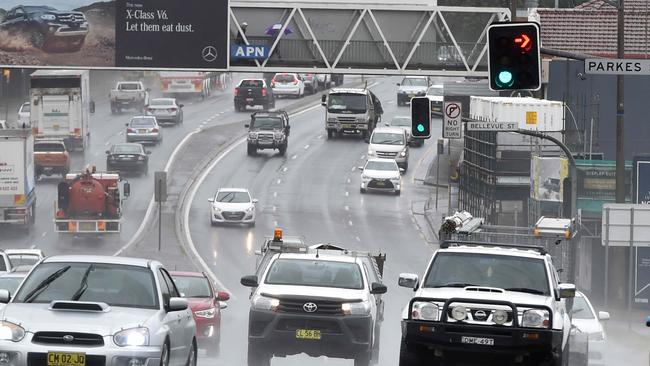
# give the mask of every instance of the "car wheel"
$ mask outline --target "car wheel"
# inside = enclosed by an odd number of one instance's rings
[[[30,35],[29,39],[32,46],[39,49],[43,49],[45,45],[46,41],[46,37],[45,36],[41,31],[37,30],[33,30]]]
[[[395,193],[393,193],[397,196],[400,196],[401,192],[401,190],[395,190]]]
[[[354,358],[354,366],[370,366],[371,364],[371,351],[367,350],[369,351],[363,351]]]
[[[215,358],[219,356],[220,354],[220,340],[218,336],[210,347],[206,349],[208,357]]]
[[[399,366],[423,366],[425,363],[422,356],[422,351],[418,348],[412,345],[409,345],[404,338],[402,338],[400,348],[399,362]],[[431,362],[434,360],[428,359],[426,364],[436,365],[440,364],[437,362]]]
[[[268,353],[258,349],[257,350],[254,344],[248,343],[248,349],[247,362],[248,366],[270,366],[270,361],[272,356]]]
[[[255,227],[255,221],[253,221],[249,223],[250,228],[251,227]]]
[[[360,188],[360,192],[361,194],[365,194],[366,193],[366,189],[362,188]]]
[[[257,148],[253,145],[248,145],[247,150],[248,157],[249,156],[255,156],[257,152]]]
[[[279,154],[283,156],[285,156],[287,151],[287,146],[288,148],[287,144],[280,146],[279,150]]]
[[[167,341],[166,341],[163,346],[163,348],[161,352],[160,362],[160,366],[169,366],[170,355],[169,352],[169,345]]]
[[[193,339],[191,348],[187,359],[186,366],[196,366],[197,364],[197,347],[195,339],[194,341]]]
[[[328,129],[327,132],[327,139],[332,139],[334,134],[333,131],[334,130]]]

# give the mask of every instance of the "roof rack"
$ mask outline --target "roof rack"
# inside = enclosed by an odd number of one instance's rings
[[[496,247],[516,249],[537,251],[542,255],[549,254],[545,247],[539,246],[522,245],[501,243],[487,242],[470,241],[448,240],[444,240],[440,245],[440,249],[446,249],[455,246],[475,246],[492,247]]]

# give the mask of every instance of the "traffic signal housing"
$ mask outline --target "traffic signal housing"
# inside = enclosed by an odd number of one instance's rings
[[[538,24],[533,22],[525,23],[498,23],[490,25],[488,29],[488,67],[490,90],[538,90],[541,86],[541,71],[539,29]]]
[[[411,138],[428,139],[431,135],[431,110],[430,99],[427,97],[413,97],[410,102],[411,108]]]

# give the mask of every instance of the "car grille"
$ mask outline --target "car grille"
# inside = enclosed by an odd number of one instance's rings
[[[507,320],[502,326],[513,326],[513,313],[511,308],[503,305],[497,305],[473,304],[468,304],[464,303],[458,305],[465,307],[468,313],[467,318],[463,322],[468,324],[489,325],[493,325],[497,324],[493,320],[494,311],[503,310],[507,313]],[[452,316],[452,310],[454,306],[450,305],[447,310],[447,323],[458,323],[458,321],[454,320]]]
[[[368,188],[383,189],[393,189],[394,187],[393,183],[389,180],[388,179],[384,180],[378,179],[372,179],[368,184]]]
[[[396,152],[385,152],[377,151],[377,156],[380,158],[391,158],[391,159],[396,157],[398,153]]]
[[[67,13],[68,14],[63,14],[57,15],[57,20],[60,22],[69,24],[78,25],[84,22],[85,21],[85,17],[81,14]]]
[[[38,332],[33,335],[32,342],[35,343],[49,344],[72,345],[95,346],[104,346],[104,341],[103,336],[96,334],[65,332]],[[64,340],[68,336],[73,336],[72,340],[68,341]]]
[[[319,330],[323,333],[336,334],[341,334],[342,331],[339,325],[336,321],[323,320],[317,319],[281,319],[276,326],[276,330],[283,331],[295,331],[298,329],[302,329]]]
[[[342,315],[342,303],[339,301],[323,300],[301,299],[293,299],[281,298],[277,311],[279,312],[292,313],[326,315]],[[317,307],[316,311],[311,313],[306,312],[303,307],[307,303],[314,303]]]
[[[258,135],[258,139],[260,143],[272,143],[273,141],[274,135],[272,134],[265,133],[261,133]]]
[[[222,215],[225,220],[237,221],[242,220],[245,216],[245,212],[235,212],[225,211],[221,213],[223,214]]]
[[[47,366],[47,353],[28,353],[27,358],[27,366]],[[85,366],[106,366],[106,360],[105,356],[93,355],[86,355],[86,359]]]
[[[337,118],[338,122],[343,123],[355,123],[356,121],[356,117],[344,117],[342,116]]]

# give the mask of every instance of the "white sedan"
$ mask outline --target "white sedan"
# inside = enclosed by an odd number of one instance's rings
[[[579,332],[587,334],[588,340],[588,366],[605,364],[604,356],[606,344],[606,334],[603,326],[600,322],[610,319],[610,313],[602,311],[596,312],[588,298],[582,293],[577,291],[573,302],[572,313],[572,324]]]
[[[210,210],[210,217],[212,225],[223,223],[239,223],[248,224],[251,226],[255,226],[255,207],[258,200],[252,199],[248,190],[235,188],[222,188],[217,191],[214,197],[207,199],[211,203]]]
[[[394,159],[369,159],[364,166],[358,169],[362,171],[361,178],[360,192],[365,193],[370,190],[379,191],[387,191],[392,192],[397,195],[399,195],[401,191],[401,175],[404,171],[403,169],[399,168]]]

